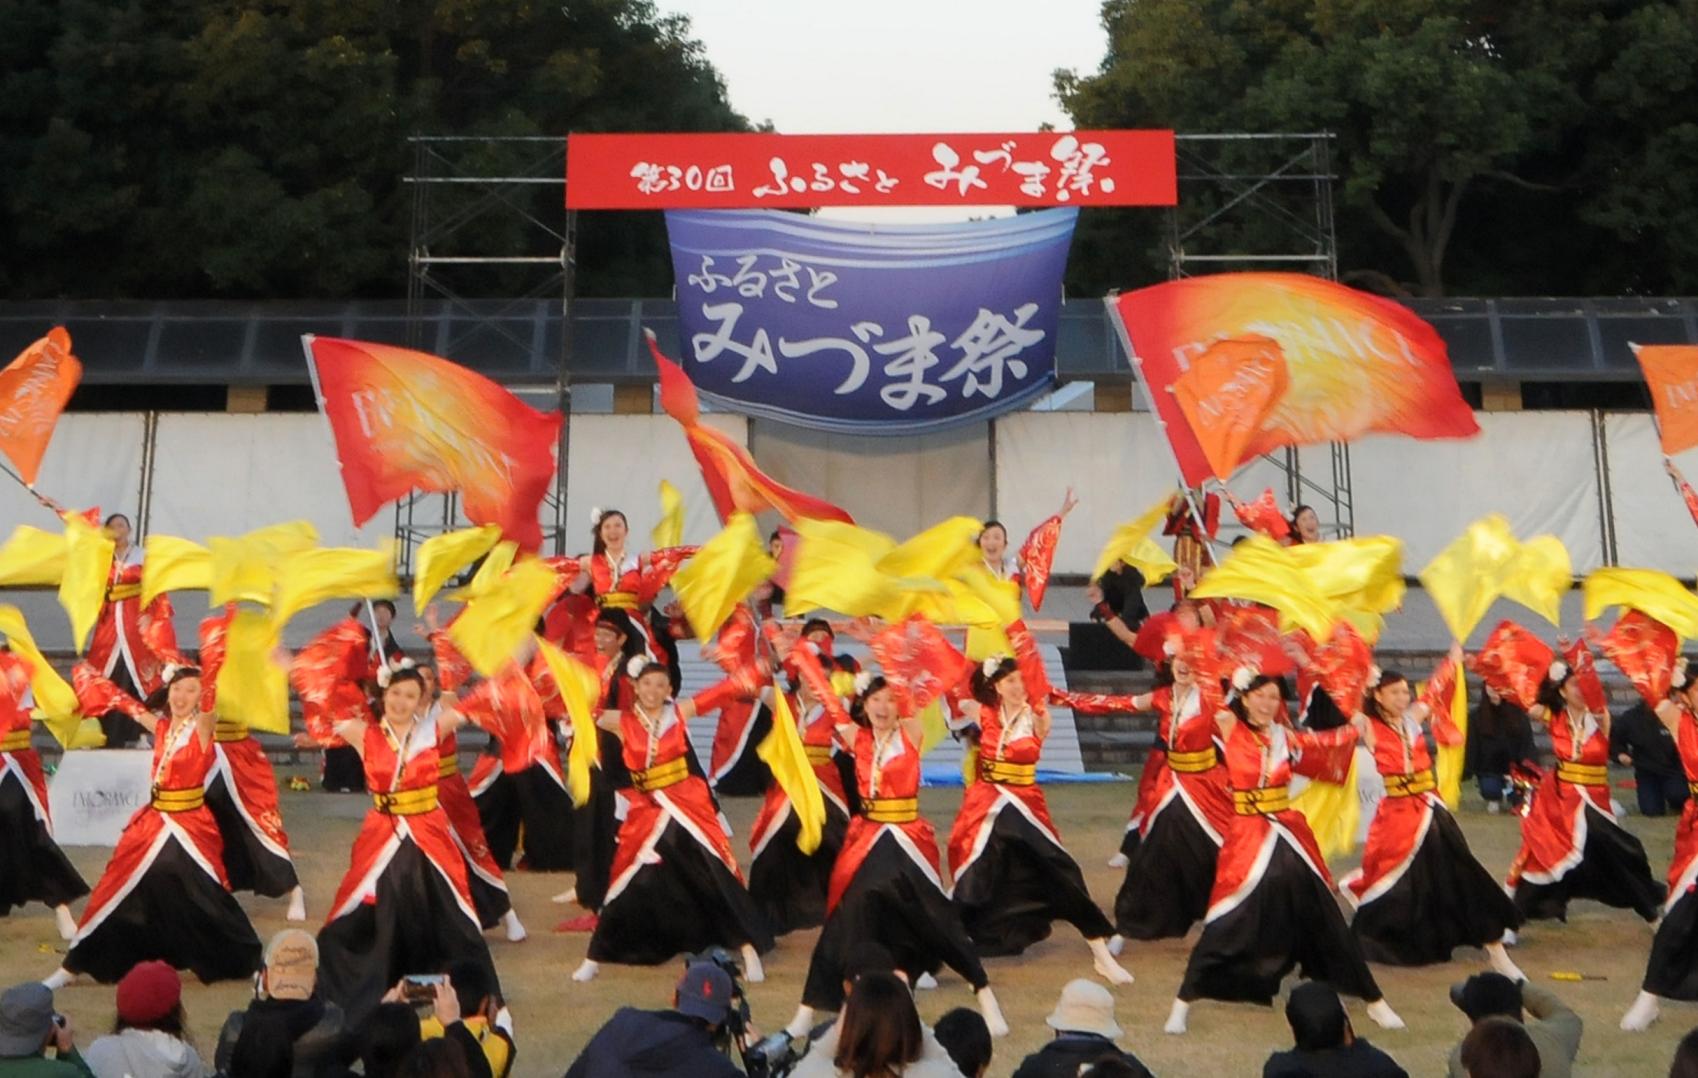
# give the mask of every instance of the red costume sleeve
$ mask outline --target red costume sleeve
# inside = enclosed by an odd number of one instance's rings
[[[1131,713],[1137,710],[1134,704],[1135,696],[1130,694],[1106,694],[1052,690],[1049,699],[1052,704],[1069,709],[1081,714],[1094,715]]]
[[[792,649],[785,664],[822,704],[831,717],[834,725],[851,721],[820,662],[815,645],[807,641],[801,641]],[[768,621],[763,628],[769,639],[775,639],[779,631],[776,623]]]
[[[187,665],[179,650],[173,623],[174,610],[168,594],[160,594],[143,609],[138,620],[143,644],[163,664]]]
[[[1053,560],[1061,531],[1063,519],[1060,515],[1053,515],[1035,527],[1020,548],[1017,557],[1025,589],[1033,610],[1041,609],[1051,574]]]
[[[1292,755],[1292,771],[1318,781],[1340,784],[1346,781],[1358,734],[1357,729],[1350,724],[1323,731],[1307,731],[1288,729],[1287,734],[1295,750]]]
[[[639,560],[640,580],[637,593],[638,604],[646,606],[654,601],[683,563],[701,548],[697,546],[679,546],[656,550],[642,555]]]
[[[1472,669],[1494,690],[1524,711],[1530,710],[1537,702],[1538,693],[1555,659],[1554,651],[1531,633],[1514,622],[1506,620],[1494,629],[1472,661]]]
[[[156,718],[143,704],[102,675],[88,662],[79,662],[72,669],[72,685],[83,715],[97,718],[112,711],[117,711],[139,720]]]
[[[1436,742],[1441,745],[1454,746],[1463,744],[1464,736],[1453,721],[1451,709],[1460,669],[1457,663],[1447,656],[1433,672],[1421,693],[1420,700],[1429,710],[1431,727]]]
[[[543,701],[531,676],[516,664],[511,664],[495,677],[481,682],[455,703],[455,710],[468,720],[484,729],[500,741],[503,771],[511,773],[523,770],[538,759],[547,738]]]
[[[356,619],[346,618],[327,629],[296,654],[291,664],[288,678],[303,704],[303,716],[308,734],[321,745],[341,744],[334,732],[335,725],[341,721],[369,719],[370,711],[362,681],[369,667],[367,632]]]
[[[1028,698],[1039,704],[1049,699],[1054,690],[1048,679],[1037,643],[1029,630],[1020,622],[1008,628],[1007,634],[1015,652],[1015,659],[1026,687]]]
[[[1672,672],[1680,644],[1672,630],[1654,619],[1637,611],[1627,611],[1600,641],[1601,649],[1607,658],[1625,674],[1647,704],[1654,709],[1668,695],[1672,682]]]
[[[1290,525],[1279,509],[1272,488],[1267,488],[1255,501],[1246,503],[1240,502],[1233,504],[1234,512],[1241,524],[1276,541],[1282,541],[1290,537]]]
[[[470,680],[474,672],[470,663],[453,643],[447,632],[443,630],[431,633],[428,637],[437,674],[438,683],[444,691],[457,691]]]
[[[228,627],[236,612],[236,603],[227,604],[223,612],[203,619],[199,625],[200,648],[199,658],[203,687],[201,706],[203,711],[213,711],[216,704],[216,680],[227,654],[227,635]]]

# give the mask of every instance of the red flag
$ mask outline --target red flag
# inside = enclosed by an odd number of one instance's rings
[[[883,630],[871,642],[870,647],[895,693],[899,711],[905,715],[916,715],[933,700],[959,685],[972,669],[973,664],[952,646],[939,629],[920,615],[913,615],[906,620]]]
[[[34,485],[42,460],[58,418],[80,380],[82,366],[71,352],[71,337],[63,327],[54,327],[47,335],[31,344],[0,372],[0,451],[11,461],[26,484]]]
[[[1598,673],[1595,661],[1591,651],[1584,640],[1577,639],[1563,651],[1563,658],[1573,672],[1573,676],[1584,697],[1587,709],[1595,713],[1605,713],[1608,709],[1608,698]]]
[[[1598,643],[1605,656],[1624,673],[1649,706],[1653,708],[1667,697],[1672,683],[1672,672],[1679,649],[1679,639],[1669,627],[1637,610],[1628,610]]]
[[[1361,709],[1373,657],[1370,647],[1348,622],[1340,622],[1328,642],[1316,646],[1312,659],[1315,678],[1344,715],[1351,716]]]
[[[1553,650],[1527,630],[1511,621],[1505,620],[1495,628],[1473,660],[1472,668],[1492,688],[1509,701],[1525,711],[1537,704],[1539,690],[1548,676],[1556,656]]]
[[[755,514],[771,509],[790,521],[807,518],[855,523],[846,511],[828,502],[780,485],[761,472],[747,451],[722,432],[701,423],[696,389],[683,370],[661,352],[653,332],[644,332],[659,372],[660,400],[663,410],[680,424],[701,469],[703,478],[722,522],[738,509]]]
[[[534,410],[492,381],[443,358],[383,344],[310,336],[304,337],[320,403],[330,423],[355,525],[365,524],[383,505],[413,490],[460,493],[466,517],[476,524],[494,524],[524,549],[534,551],[542,540],[537,508],[553,482],[562,415]]]

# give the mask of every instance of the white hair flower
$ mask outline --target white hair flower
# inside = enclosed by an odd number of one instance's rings
[[[858,696],[864,695],[870,686],[874,676],[870,670],[862,670],[855,674],[853,683],[855,694]]]
[[[1561,660],[1557,660],[1550,665],[1548,673],[1548,679],[1553,682],[1560,682],[1568,676],[1569,672],[1569,668],[1567,664]]]
[[[1366,684],[1366,688],[1371,689],[1377,688],[1380,684],[1383,678],[1383,672],[1379,666],[1371,664],[1368,670]]]
[[[1240,693],[1247,691],[1256,674],[1254,670],[1248,666],[1239,666],[1234,670],[1231,681],[1233,688]]]
[[[592,527],[598,526],[602,519],[605,512],[601,506],[592,506],[590,513]]]
[[[173,678],[185,667],[176,663],[166,663],[163,668],[162,673],[163,681],[168,682]]]
[[[982,675],[986,678],[993,676],[1002,663],[1002,657],[997,655],[992,655],[983,660],[981,667]]]
[[[1180,653],[1180,643],[1178,639],[1174,637],[1168,637],[1163,644],[1163,654],[1169,658],[1177,657]]]
[[[410,670],[415,668],[415,663],[410,659],[404,657],[392,663],[386,660],[378,669],[376,673],[376,681],[379,689],[387,689],[393,679],[395,673],[402,670]]]
[[[628,661],[625,668],[627,677],[637,678],[650,663],[645,655],[634,655]]]

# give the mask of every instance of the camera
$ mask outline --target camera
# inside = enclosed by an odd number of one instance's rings
[[[704,962],[711,963],[725,972],[732,982],[733,1005],[725,1027],[731,1044],[735,1044],[744,1072],[752,1078],[780,1078],[791,1073],[802,1055],[786,1032],[780,1030],[752,1043],[749,1039],[751,1011],[736,956],[721,946],[686,957],[686,965]]]

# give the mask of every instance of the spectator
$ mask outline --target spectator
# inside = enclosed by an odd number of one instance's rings
[[[1135,1065],[1119,1057],[1109,1056],[1081,1068],[1079,1073],[1082,1078],[1137,1078],[1148,1073],[1139,1065]]]
[[[567,1078],[739,1078],[742,1073],[718,1047],[734,1006],[732,977],[711,961],[691,964],[677,984],[672,1010],[645,1011],[623,1006],[594,1036],[566,1073]]]
[[[1064,986],[1054,1010],[1044,1021],[1054,1032],[1054,1038],[1037,1052],[1026,1057],[1014,1074],[1014,1078],[1074,1078],[1084,1065],[1096,1063],[1106,1058],[1124,1060],[1139,1078],[1151,1078],[1151,1074],[1135,1056],[1121,1050],[1113,1041],[1123,1033],[1114,1016],[1114,998],[1106,988],[1089,979],[1077,979]]]
[[[1263,1070],[1263,1078],[1407,1078],[1406,1071],[1384,1052],[1356,1036],[1340,998],[1330,986],[1318,981],[1307,981],[1295,987],[1288,998],[1285,1011],[1294,1039],[1294,1049],[1272,1053]]]
[[[506,1078],[510,1074],[517,1051],[509,1030],[501,1026],[497,1017],[502,1005],[487,967],[474,961],[462,961],[451,966],[447,972],[448,984],[455,997],[461,1030],[446,1028],[439,1013],[421,1019],[421,1034],[426,1041],[451,1035],[465,1052],[481,1054],[486,1061],[492,1078]]]
[[[934,1036],[947,1053],[961,1074],[969,1078],[981,1078],[988,1074],[993,1054],[993,1040],[983,1017],[975,1010],[967,1008],[955,1008],[940,1017],[933,1029]]]
[[[469,1064],[467,1052],[458,1040],[439,1037],[426,1040],[413,1049],[397,1072],[397,1078],[472,1078],[473,1072]]]
[[[1655,817],[1682,810],[1688,795],[1688,787],[1673,735],[1641,700],[1621,714],[1611,725],[1610,748],[1619,763],[1634,769],[1637,800],[1640,811],[1645,816]]]
[[[1668,1074],[1668,1078],[1698,1078],[1698,1029],[1694,1029],[1686,1034],[1678,1044]]]
[[[342,1066],[354,1053],[346,1032],[343,1011],[317,994],[318,947],[312,935],[300,929],[290,928],[273,935],[264,952],[264,962],[255,990],[255,998],[246,1010],[231,1013],[223,1026],[215,1050],[214,1064],[220,1071],[235,1073],[233,1053],[247,1022],[262,1017],[279,1019],[290,1036],[293,1060],[292,1078],[311,1078],[326,1069]]]
[[[1541,1055],[1526,1027],[1516,1020],[1501,1016],[1489,1016],[1476,1023],[1459,1047],[1459,1056],[1468,1078],[1541,1078]]]
[[[52,990],[37,981],[8,988],[0,997],[0,1078],[88,1078],[92,1073],[75,1048],[73,1033],[68,1020],[54,1011]],[[45,1054],[48,1047],[54,1050],[56,1058],[48,1059]]]
[[[959,1071],[947,1052],[924,1031],[907,984],[891,972],[866,972],[856,979],[838,1022],[820,1038],[792,1073],[795,1078],[958,1078]]]
[[[1464,753],[1464,774],[1473,776],[1490,813],[1500,812],[1509,787],[1509,776],[1512,765],[1534,758],[1535,751],[1530,720],[1525,711],[1505,700],[1494,690],[1488,686],[1469,720]]]
[[[117,1020],[112,1034],[93,1041],[85,1057],[95,1078],[201,1078],[209,1073],[189,1038],[181,995],[181,980],[177,971],[164,961],[152,960],[136,964],[118,983],[116,993]]]
[[[1451,989],[1451,1000],[1476,1026],[1487,1018],[1500,1017],[1523,1025],[1537,1051],[1541,1066],[1538,1072],[1546,1078],[1569,1078],[1580,1045],[1583,1029],[1581,1019],[1552,993],[1528,981],[1515,981],[1494,971],[1474,975]],[[1469,1072],[1462,1060],[1461,1044],[1449,1055],[1448,1078],[1467,1078]]]
[[[295,1073],[294,1045],[290,1029],[281,1016],[273,1014],[255,1014],[244,1023],[225,1062],[219,1065],[219,1073],[234,1078],[291,1078]]]
[[[375,1009],[356,1034],[361,1072],[366,1078],[394,1078],[406,1057],[422,1042],[418,1017],[412,1006],[402,1002],[384,1001]]]

